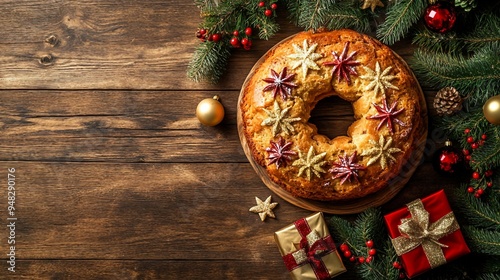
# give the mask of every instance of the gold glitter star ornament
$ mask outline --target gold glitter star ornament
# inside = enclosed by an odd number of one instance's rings
[[[363,6],[360,8],[363,9],[371,8],[372,12],[374,12],[374,11],[377,6],[382,7],[384,7],[384,4],[379,0],[365,0]]]
[[[254,213],[258,213],[261,220],[261,221],[265,221],[266,217],[268,216],[272,218],[276,218],[272,210],[273,209],[279,204],[275,202],[271,203],[271,201],[272,197],[270,195],[264,202],[260,199],[257,197],[255,197],[257,205],[250,208],[249,211]]]

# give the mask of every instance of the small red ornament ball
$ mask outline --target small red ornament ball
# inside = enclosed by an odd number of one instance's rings
[[[368,240],[367,242],[366,240],[366,245],[368,248],[372,248],[374,244],[373,240]]]
[[[472,136],[468,136],[470,137],[467,137],[466,141],[469,143],[473,143],[475,141],[473,137]]]
[[[344,257],[349,258],[352,256],[352,252],[348,250],[347,250],[343,252]]]
[[[452,4],[445,2],[438,2],[427,7],[425,11],[424,18],[426,26],[431,30],[437,32],[441,33],[445,33],[451,30],[455,23],[456,19],[456,12]]]
[[[359,263],[362,264],[365,262],[365,258],[363,257],[359,257],[358,260]]]
[[[441,148],[436,151],[432,159],[433,166],[436,172],[442,175],[450,176],[454,176],[461,175],[466,168],[463,152],[460,150],[454,147],[447,141],[446,146]]]
[[[401,264],[400,263],[396,261],[396,262],[393,263],[393,267],[396,269],[401,269]]]
[[[488,183],[487,181],[487,187],[490,188],[493,186],[493,182],[489,181]]]
[[[271,17],[272,15],[272,10],[266,9],[264,13],[266,17]]]
[[[368,256],[366,259],[366,263],[370,263],[373,259],[373,256]]]
[[[476,149],[479,148],[479,144],[477,143],[472,143],[471,146],[472,149]]]
[[[352,256],[349,258],[350,262],[355,262],[356,261],[356,257]]]
[[[480,179],[481,176],[479,172],[473,172],[472,174],[472,178],[477,180]]]
[[[262,2],[259,2],[258,6],[260,7],[264,7],[265,6],[265,2],[264,1],[260,1]]]
[[[230,44],[234,47],[238,47],[240,46],[240,42],[238,38],[234,37],[230,40]]]
[[[221,39],[221,35],[217,33],[212,35],[213,42],[219,42]]]
[[[279,6],[275,3],[274,3],[272,4],[271,5],[271,9],[276,10],[278,7]]]
[[[468,128],[464,130],[465,135],[466,134],[469,134],[470,132],[470,128],[469,130]]]
[[[372,256],[376,255],[376,251],[377,253],[376,249],[370,249],[368,253],[371,257]]]
[[[484,190],[483,189],[479,189],[476,191],[479,195],[483,195],[484,194]]]
[[[467,189],[467,192],[470,193],[474,193],[475,189],[471,186],[470,185]]]

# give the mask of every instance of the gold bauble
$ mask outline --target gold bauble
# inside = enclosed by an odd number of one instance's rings
[[[483,106],[483,113],[486,119],[491,123],[496,125],[500,125],[500,95],[496,95],[488,99]]]
[[[214,126],[218,124],[223,120],[225,112],[223,105],[218,101],[220,97],[216,95],[212,98],[208,98],[201,101],[198,105],[196,111],[196,115],[200,122],[205,125],[210,126]]]

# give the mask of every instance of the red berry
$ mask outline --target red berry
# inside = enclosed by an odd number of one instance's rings
[[[240,42],[238,38],[234,37],[230,40],[230,44],[234,47],[238,47],[240,46]]]
[[[272,15],[272,11],[268,9],[266,9],[264,13],[266,17],[271,17]]]
[[[483,195],[484,194],[484,190],[483,189],[479,189],[476,191],[479,195]]]
[[[374,244],[373,241],[374,240],[368,240],[367,242],[366,240],[366,245],[368,248],[372,248]]]
[[[406,276],[402,271],[399,275],[399,279],[405,279],[406,277]]]
[[[482,134],[481,138],[482,140],[486,140],[487,139],[487,135],[486,134]]]
[[[370,249],[368,254],[371,256],[372,256],[376,255],[376,251],[377,253],[376,249]]]
[[[247,45],[249,41],[248,38],[244,38],[241,40],[241,44],[244,46],[246,46]]]
[[[244,45],[244,49],[246,50],[250,50],[252,45],[252,40],[248,39],[248,41],[246,45]]]
[[[245,30],[245,34],[248,36],[251,36],[252,34],[252,28],[251,27],[247,27]]]
[[[366,259],[366,263],[370,263],[373,259],[373,256],[368,256]]]
[[[279,6],[275,3],[274,3],[272,4],[271,5],[271,9],[276,10],[278,7]]]
[[[207,40],[209,41],[213,41],[213,34],[209,35]]]
[[[477,149],[479,146],[480,145],[476,142],[471,144],[472,149]]]
[[[259,2],[258,6],[260,7],[264,7],[265,6],[265,2],[264,1],[260,1],[262,2]]]
[[[468,149],[464,149],[463,152],[463,154],[467,156],[468,154],[469,156],[470,152]]]
[[[238,37],[239,36],[239,32],[240,31],[236,30],[234,31],[233,32],[233,36]]]
[[[473,172],[472,177],[472,178],[477,180],[480,179],[481,176],[480,173],[476,172]]]
[[[476,190],[471,186],[470,185],[467,189],[468,194],[469,193],[472,193]]]
[[[365,262],[365,258],[363,257],[358,257],[358,261],[361,265],[362,264]]]
[[[491,182],[487,182],[487,187],[491,188],[493,186],[493,182],[489,181]]]
[[[474,197],[479,198],[481,197],[481,194],[476,191],[476,194],[475,192]]]
[[[351,251],[347,250],[343,252],[344,257],[349,258],[353,255],[352,254]]]
[[[221,35],[217,33],[215,34],[213,34],[212,38],[214,42],[219,42],[221,39]]]
[[[340,250],[343,252],[350,250],[349,249],[348,245],[344,243],[340,245]]]
[[[474,138],[472,136],[468,136],[470,137],[467,137],[466,141],[469,143],[473,143],[474,142]]]
[[[485,176],[487,177],[491,177],[493,175],[493,171],[492,170],[488,170],[485,172]]]
[[[393,267],[396,269],[400,269],[401,268],[401,264],[399,262],[395,261],[393,264]]]
[[[466,158],[467,161],[470,161],[471,159],[471,155],[467,155]]]
[[[205,35],[207,31],[207,30],[202,28],[202,29],[199,30],[199,32],[201,35]]]
[[[352,256],[348,259],[352,262],[355,262],[356,260],[357,259],[353,256]]]
[[[470,128],[469,130],[468,128],[464,130],[465,135],[466,134],[469,134],[470,132]]]

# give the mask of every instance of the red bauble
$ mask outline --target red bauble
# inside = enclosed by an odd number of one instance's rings
[[[271,17],[273,13],[272,12],[272,11],[268,9],[264,11],[265,16],[267,17]]]
[[[445,2],[438,2],[438,3],[428,6],[425,11],[424,18],[426,26],[431,30],[437,32],[441,33],[445,33],[451,30],[456,20],[456,12],[452,4]]]
[[[435,170],[439,173],[443,175],[447,175],[458,176],[462,175],[465,170],[464,156],[462,151],[452,146],[451,142],[447,140],[446,146],[441,148],[437,150],[433,157],[432,163]]]

